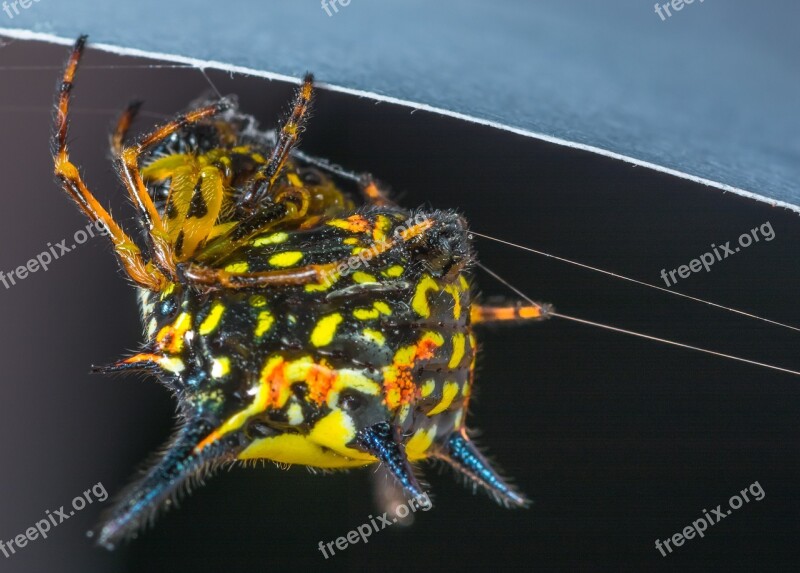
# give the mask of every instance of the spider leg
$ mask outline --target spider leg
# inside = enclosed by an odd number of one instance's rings
[[[125,137],[143,102],[140,100],[136,100],[129,103],[127,107],[120,116],[111,139],[111,145],[113,153],[118,156],[122,153]]]
[[[159,290],[166,282],[166,277],[157,269],[143,259],[139,248],[115,221],[105,208],[103,208],[86,186],[76,166],[71,162],[67,148],[68,118],[71,91],[79,63],[86,41],[86,36],[80,36],[75,44],[63,75],[59,91],[53,148],[55,173],[65,191],[88,217],[93,222],[101,221],[107,229],[116,253],[128,275],[140,286],[153,290]]]
[[[298,286],[315,283],[323,284],[331,274],[335,272],[336,263],[321,265],[310,265],[283,270],[276,270],[247,273],[239,273],[193,264],[189,265],[184,272],[187,279],[196,284],[206,286],[210,288],[228,288],[232,289],[273,286]]]
[[[295,94],[292,111],[281,129],[274,147],[265,165],[258,170],[264,177],[261,183],[251,188],[242,198],[242,204],[251,209],[269,194],[275,182],[279,177],[292,149],[297,142],[304,126],[313,93],[313,77],[310,73],[304,77],[302,84]]]
[[[335,282],[340,274],[347,270],[349,258],[330,263],[307,265],[292,268],[254,272],[235,272],[191,263],[182,270],[184,277],[194,283],[211,289],[228,288],[232,289],[277,286],[299,286],[316,283],[321,285]],[[378,243],[372,248],[373,256],[378,256],[393,248],[416,239],[438,226],[432,219],[426,219],[409,227],[399,234],[397,239]]]
[[[325,159],[312,156],[298,150],[296,150],[291,153],[299,159],[327,173],[358,183],[359,188],[365,199],[369,204],[377,206],[396,206],[395,202],[389,199],[387,191],[380,186],[369,173],[357,173],[349,171],[331,163]]]
[[[494,305],[471,305],[471,324],[509,323],[513,323],[536,320],[543,320],[549,317],[552,308],[549,304],[539,305],[524,304],[518,301],[517,304],[496,306]]]
[[[174,259],[168,233],[151,197],[142,179],[139,168],[139,160],[149,147],[163,141],[178,130],[224,111],[230,107],[228,100],[221,100],[210,105],[177,116],[171,121],[138,139],[134,144],[124,147],[119,154],[122,181],[145,223],[153,243],[155,258],[163,271],[177,279]]]

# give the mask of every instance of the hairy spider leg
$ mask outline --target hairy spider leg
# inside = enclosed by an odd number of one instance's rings
[[[306,121],[313,93],[313,75],[307,73],[301,85],[296,92],[291,113],[281,128],[275,145],[266,163],[259,171],[264,178],[256,183],[243,197],[242,204],[248,208],[253,209],[270,193],[275,182],[279,177],[292,149],[296,144]]]
[[[341,261],[319,265],[309,265],[281,270],[275,270],[256,272],[236,272],[193,264],[189,265],[185,271],[186,278],[196,284],[203,285],[211,289],[228,288],[234,289],[273,286],[299,286],[314,283],[322,284],[336,274],[338,266],[347,264],[348,258]],[[399,235],[400,241],[407,242],[431,230],[436,228],[436,222],[428,218],[402,231]],[[398,245],[396,240],[389,240],[375,245],[372,249],[375,257]]]
[[[358,183],[360,192],[368,203],[377,206],[396,206],[396,203],[389,198],[389,193],[375,180],[371,174],[365,173],[358,174],[333,165],[325,159],[315,157],[300,151],[293,151],[295,156],[305,162],[325,172],[354,181]]]
[[[112,151],[116,156],[120,156],[123,150],[124,142],[126,136],[143,102],[140,100],[135,100],[130,102],[119,118],[111,139],[111,145]]]
[[[518,302],[514,304],[497,306],[491,305],[473,305],[471,309],[471,324],[479,324],[510,323],[546,319],[552,311],[551,305],[532,305]]]
[[[140,286],[153,290],[160,290],[167,282],[165,275],[150,263],[145,261],[138,246],[122,229],[108,212],[97,200],[84,183],[76,165],[69,158],[67,143],[70,96],[80,59],[86,43],[86,36],[82,36],[76,41],[64,72],[59,90],[53,147],[55,173],[65,191],[89,218],[93,222],[101,221],[108,231],[116,253],[129,277]]]

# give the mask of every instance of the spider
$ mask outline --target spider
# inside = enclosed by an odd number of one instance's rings
[[[329,470],[377,465],[394,479],[378,481],[386,499],[427,496],[412,463],[439,458],[506,506],[528,506],[528,499],[495,471],[470,439],[464,423],[473,383],[476,349],[473,325],[545,319],[550,307],[519,303],[477,305],[471,292],[469,271],[475,260],[465,220],[453,210],[401,209],[371,176],[352,174],[294,150],[312,100],[312,77],[307,74],[296,93],[290,114],[276,132],[264,132],[228,98],[205,103],[128,144],[126,136],[141,104],[133,101],[121,115],[111,140],[120,177],[133,203],[143,235],[137,244],[89,191],[67,150],[70,95],[87,37],[76,41],[59,86],[54,142],[55,174],[66,192],[90,220],[104,226],[124,271],[137,288],[146,338],[139,352],[96,370],[104,373],[136,371],[154,375],[177,397],[180,426],[159,461],[124,491],[98,528],[97,543],[109,549],[131,536],[190,481],[224,463],[259,459]]]

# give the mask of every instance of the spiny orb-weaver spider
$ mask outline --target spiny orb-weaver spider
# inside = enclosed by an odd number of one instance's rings
[[[496,306],[475,305],[466,273],[474,259],[465,222],[455,211],[407,210],[397,207],[368,175],[356,176],[294,151],[312,96],[312,76],[306,76],[295,96],[292,111],[278,132],[264,132],[225,98],[180,115],[129,145],[124,140],[140,104],[132,103],[120,117],[111,142],[120,174],[144,231],[144,250],[121,228],[87,188],[66,149],[70,93],[86,39],[83,35],[75,44],[60,83],[54,141],[55,174],[65,190],[91,220],[104,224],[123,268],[138,288],[146,339],[139,353],[97,370],[101,372],[138,371],[153,374],[176,395],[181,426],[158,463],[125,491],[100,527],[97,542],[108,549],[134,533],[189,480],[229,461],[261,459],[331,470],[377,464],[396,479],[375,482],[391,490],[385,499],[425,495],[411,464],[426,459],[440,459],[506,506],[526,506],[528,501],[492,468],[468,437],[464,422],[474,375],[476,344],[472,326],[479,323],[541,319],[547,309],[520,303]],[[358,185],[360,206],[342,187],[345,182]]]

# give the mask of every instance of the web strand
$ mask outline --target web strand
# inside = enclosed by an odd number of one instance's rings
[[[658,342],[740,362],[790,374],[800,376],[800,372],[785,368],[723,353],[716,351],[646,334],[571,316],[550,310],[549,316],[563,319],[603,329]],[[477,265],[491,276],[510,289],[529,303],[539,306],[524,293],[481,263]]]
[[[696,297],[675,291],[622,275],[551,254],[521,245],[480,233],[471,230],[470,234],[483,238],[560,261],[609,276],[637,284],[714,307],[730,312],[777,326],[800,332],[800,328],[750,313],[731,307],[726,306]]]

